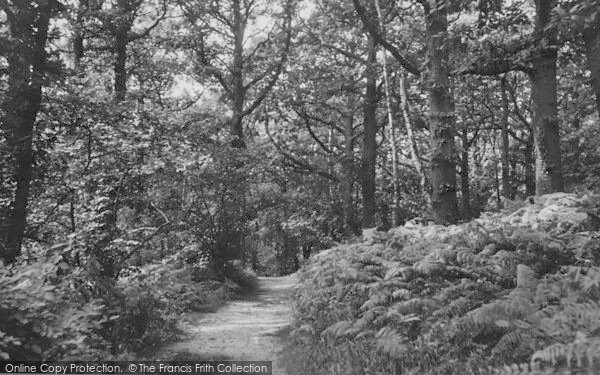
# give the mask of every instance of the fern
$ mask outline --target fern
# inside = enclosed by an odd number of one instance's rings
[[[534,353],[531,359],[532,364],[538,362],[544,363],[549,363],[555,366],[562,363],[571,368],[592,368],[597,367],[600,363],[600,338],[579,338],[572,342],[564,344],[560,343],[556,343]]]
[[[456,226],[418,225],[395,228],[381,237],[376,233],[365,242],[339,246],[309,262],[301,273],[296,305],[299,328],[306,324],[311,330],[298,330],[302,344],[314,357],[321,350],[325,350],[323,357],[334,361],[341,356],[341,348],[362,348],[357,362],[370,364],[360,373],[392,373],[390,368],[397,372],[418,374],[465,373],[479,374],[489,372],[506,374],[593,373],[599,361],[600,311],[600,268],[598,263],[596,233],[563,231],[554,223],[551,230],[539,225],[533,230],[526,220],[534,219],[545,204],[542,199],[539,204],[525,206],[518,214],[518,225],[512,225],[505,214],[488,214],[473,222]],[[350,368],[338,367],[337,374]]]
[[[330,326],[321,332],[321,337],[324,338],[328,336],[332,336],[336,338],[339,338],[349,334],[353,325],[351,321],[346,320],[342,320]]]
[[[577,303],[567,303],[564,309],[563,314],[569,317],[570,321],[576,323],[579,328],[584,328],[588,331],[594,331],[600,328],[600,302],[596,301],[597,302]]]
[[[397,358],[401,357],[402,355],[406,353],[408,349],[407,343],[407,339],[394,329],[387,327],[380,330],[376,335],[376,343],[377,347],[385,353]]]
[[[369,297],[369,299],[359,308],[363,311],[371,309],[378,306],[384,305],[392,300],[392,296],[391,291],[378,291],[374,293]]]
[[[456,262],[459,266],[466,267],[470,267],[477,266],[483,263],[483,261],[481,257],[475,254],[469,252],[461,251],[456,253]]]
[[[412,268],[419,274],[425,276],[439,276],[445,273],[446,269],[445,264],[440,261],[428,259],[425,259],[416,263]]]
[[[499,369],[492,369],[492,373],[500,375],[535,375],[554,374],[558,373],[550,369],[542,370],[540,367],[534,364],[524,363],[507,365]]]
[[[542,332],[534,327],[525,328],[514,326],[514,329],[512,329],[501,337],[493,348],[491,353],[502,360],[515,361],[516,359],[527,360],[534,351],[537,340],[542,339],[546,336]]]
[[[511,321],[523,318],[527,316],[535,311],[535,306],[530,299],[528,294],[521,293],[521,291],[515,290],[506,297],[482,306],[470,312],[463,318],[461,323],[465,326],[465,329],[472,329],[481,328],[481,326],[490,325],[494,324],[498,321],[502,320]]]
[[[408,299],[411,295],[411,291],[407,289],[397,289],[399,290],[395,290],[392,294],[392,299],[395,300],[404,300]]]
[[[596,297],[600,297],[600,267],[592,267],[586,268],[584,272],[580,269],[581,273],[579,273],[580,277],[579,281],[584,291],[592,296]]]
[[[530,268],[521,264],[517,266],[517,288],[522,291],[526,292],[528,296],[533,297],[534,293],[537,289],[538,280],[536,279],[534,271]]]

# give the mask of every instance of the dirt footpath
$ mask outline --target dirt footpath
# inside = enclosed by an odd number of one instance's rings
[[[277,358],[282,346],[280,338],[281,334],[291,322],[291,307],[289,302],[293,287],[296,283],[295,275],[283,277],[259,277],[259,289],[257,295],[241,300],[234,300],[215,313],[201,314],[189,314],[181,323],[182,330],[188,333],[188,337],[184,340],[171,345],[163,350],[160,356],[164,358],[170,358],[177,357],[183,360],[188,353],[193,359],[238,360],[264,360],[273,361],[273,375],[285,375],[283,367]]]

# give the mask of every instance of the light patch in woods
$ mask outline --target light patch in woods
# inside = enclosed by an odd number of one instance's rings
[[[283,345],[279,337],[292,322],[292,314],[290,300],[293,289],[297,282],[296,275],[282,277],[259,277],[259,291],[256,297],[233,301],[215,313],[203,314],[189,314],[186,322],[181,323],[181,329],[188,334],[187,340],[179,342],[166,348],[159,353],[158,358],[172,358],[178,354],[189,353],[202,358],[225,358],[233,360],[262,360],[273,361],[273,374],[285,375],[283,365],[279,360],[279,355]]]

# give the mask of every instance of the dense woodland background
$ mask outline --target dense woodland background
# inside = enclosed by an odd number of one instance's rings
[[[357,360],[364,371],[371,353],[379,352],[398,373],[466,373],[502,363],[484,360],[504,334],[520,332],[508,342],[526,355],[503,354],[504,363],[526,362],[531,354],[547,345],[559,343],[564,347],[534,361],[589,369],[600,356],[597,245],[585,245],[592,258],[575,254],[571,239],[560,238],[561,249],[543,247],[566,233],[597,242],[596,195],[600,174],[600,3],[595,0],[477,0],[276,0],[0,0],[0,253],[4,263],[0,270],[0,358],[119,358],[170,339],[169,328],[181,311],[215,309],[228,298],[252,289],[254,275],[280,275],[294,272],[318,251],[356,240],[367,227],[358,259],[377,256],[392,276],[368,268],[365,279],[346,262],[356,247],[348,245],[306,264],[298,297],[297,358],[322,350],[345,364]],[[480,333],[497,341],[445,341],[437,336],[453,322],[440,323],[501,297],[528,280],[543,277],[580,283],[574,272],[592,279],[572,303],[588,304],[560,323],[565,335],[545,342],[538,326],[506,308]],[[470,301],[455,312],[434,315],[438,326],[423,330],[428,303],[403,312],[375,309],[371,319],[353,327],[353,319],[395,299],[425,298],[451,286],[468,289]],[[478,261],[459,271],[455,252],[451,270],[420,265],[428,251],[459,244],[475,257],[485,248],[520,254],[508,264]],[[537,215],[548,207],[567,214],[516,222],[505,218],[525,205]],[[363,308],[382,284],[368,284],[401,277],[404,287],[387,285],[390,294]],[[404,361],[407,340],[418,340],[421,362]],[[531,224],[540,237],[514,239],[517,227]],[[353,356],[333,355],[320,344],[335,352],[340,339],[352,347]],[[389,264],[399,254],[414,254],[401,262],[421,276]],[[465,368],[440,367],[445,360],[468,357]],[[564,290],[552,283],[555,294],[540,309],[561,300]],[[500,212],[495,219],[469,222],[486,211]],[[422,232],[400,235],[404,229],[391,229],[407,223]],[[352,304],[345,299],[348,285],[355,287]],[[334,305],[336,285],[344,291],[335,298],[349,305]],[[321,366],[322,373],[352,373]],[[407,284],[429,285],[428,293]],[[586,328],[565,327],[570,319]],[[311,280],[328,284],[311,289]],[[401,248],[418,246],[416,254]],[[391,373],[379,368],[371,373]]]

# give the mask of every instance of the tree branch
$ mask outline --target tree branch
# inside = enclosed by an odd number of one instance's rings
[[[201,66],[203,67],[203,72],[207,73],[215,78],[223,88],[228,96],[231,98],[232,96],[232,91],[227,82],[221,70],[213,65],[206,56],[206,52],[204,44],[204,37],[200,34],[200,44],[199,49],[193,48],[199,58]]]
[[[300,159],[288,152],[283,149],[274,139],[270,131],[268,123],[269,123],[268,118],[265,122],[265,130],[271,142],[278,152],[287,160],[291,162],[301,168],[307,172],[316,174],[320,176],[328,179],[335,182],[339,182],[339,179],[337,177],[310,164],[306,161]]]
[[[498,45],[491,45],[487,47],[490,49],[489,56],[480,56],[452,72],[451,75],[464,74],[471,74],[489,76],[493,76],[515,71],[520,71],[530,75],[533,68],[519,61],[528,61],[531,52],[527,49],[535,46],[540,42],[541,36],[534,36],[521,41],[513,42],[512,44]],[[516,55],[521,53],[526,54],[518,58]]]
[[[304,119],[306,128],[311,136],[319,145],[323,150],[329,154],[334,154],[334,152],[323,143],[314,132],[311,127],[309,119],[300,112],[297,110],[295,110],[296,113]]]
[[[469,74],[487,76],[495,76],[514,71],[521,71],[529,74],[530,68],[523,65],[517,64],[509,60],[492,60],[484,62],[476,61],[472,62],[466,67],[459,68],[451,73],[452,75],[463,74]]]
[[[162,5],[162,14],[156,19],[154,23],[147,28],[143,32],[139,33],[131,32],[128,37],[129,42],[131,42],[138,39],[144,38],[149,35],[149,34],[153,29],[157,27],[160,22],[165,18],[168,9],[166,0],[163,0]]]
[[[367,63],[366,59],[361,56],[333,45],[325,43],[320,43],[322,46],[333,51],[355,60],[360,63],[364,65],[368,64]]]
[[[508,84],[506,86],[508,90],[512,102],[514,106],[515,111],[514,112],[519,120],[529,129],[531,129],[531,123],[525,119],[525,118],[521,112],[518,105],[515,92],[512,86]]]
[[[394,46],[384,38],[377,25],[371,22],[366,9],[361,5],[360,0],[352,0],[355,8],[364,26],[372,36],[377,43],[381,45],[392,54],[397,61],[409,72],[416,75],[420,75],[421,72],[417,64],[411,61],[411,59],[405,56]]]
[[[285,21],[286,33],[284,48],[281,54],[280,60],[273,70],[271,78],[266,84],[262,91],[258,95],[252,104],[247,109],[242,112],[242,116],[246,116],[252,113],[265,99],[279,78],[289,53],[291,43],[292,29],[291,25],[292,15],[292,11],[288,8]]]

